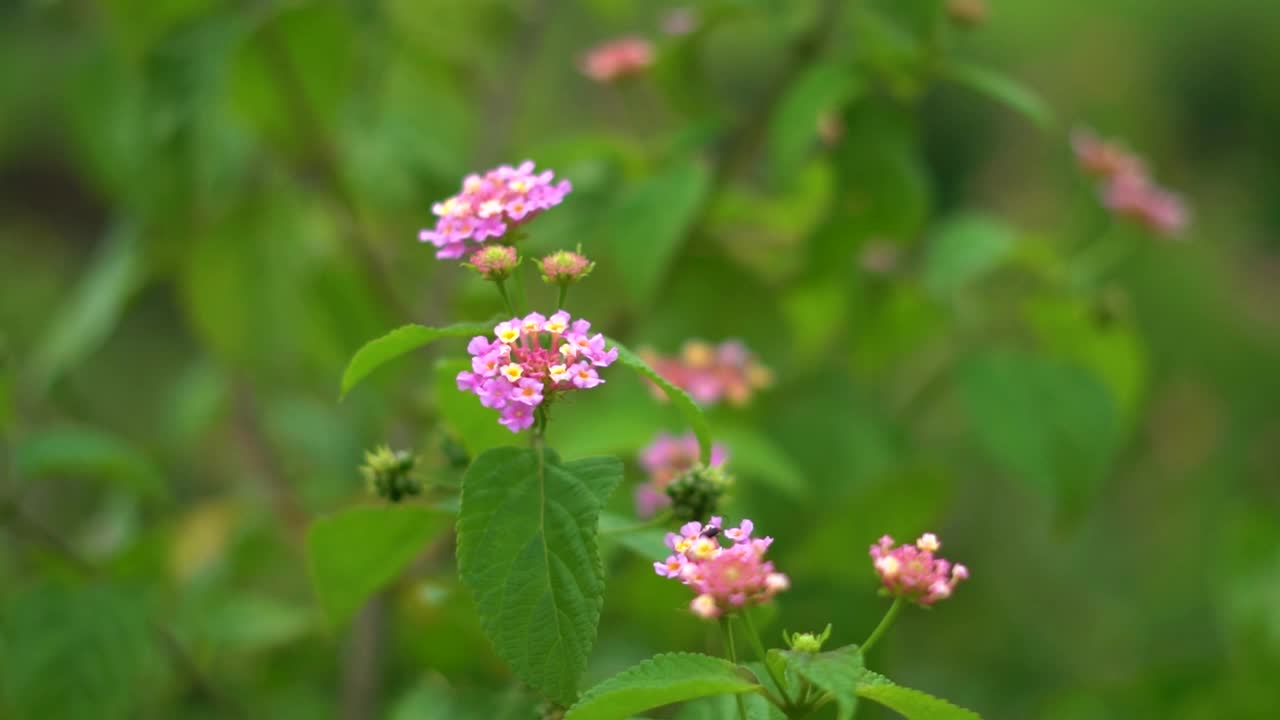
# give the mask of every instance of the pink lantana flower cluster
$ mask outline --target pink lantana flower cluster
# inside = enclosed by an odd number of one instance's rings
[[[536,174],[533,161],[527,161],[515,167],[504,165],[480,175],[472,174],[464,179],[460,193],[432,206],[438,219],[434,228],[420,231],[419,239],[437,246],[436,258],[455,259],[463,257],[467,250],[467,243],[482,244],[486,241],[499,239],[516,227],[527,222],[545,210],[559,204],[572,188],[569,180],[553,181],[554,173],[548,170]]]
[[[500,323],[494,329],[494,340],[484,336],[475,336],[467,346],[472,358],[472,370],[460,372],[456,379],[459,390],[476,394],[483,405],[501,412],[499,422],[515,434],[530,427],[535,423],[535,409],[558,396],[576,390],[591,389],[605,382],[598,374],[598,369],[609,367],[618,357],[618,348],[607,349],[603,334],[589,335],[590,323],[583,319],[573,320],[567,312],[559,311],[548,318],[536,312]]]
[[[649,480],[635,489],[635,500],[637,516],[644,518],[652,517],[658,510],[671,506],[671,500],[665,492],[666,487],[675,479],[698,463],[700,454],[699,444],[696,435],[692,433],[676,436],[664,432],[658,434],[650,444],[641,450],[638,459],[639,465],[649,474]],[[726,449],[718,442],[712,448],[709,466],[720,467],[727,463],[728,455]]]
[[[696,402],[707,407],[725,400],[736,407],[746,404],[755,392],[772,384],[772,372],[758,361],[741,341],[731,340],[715,345],[699,340],[691,340],[684,343],[679,357],[666,357],[644,348],[640,353],[643,359],[668,381],[689,393]],[[666,397],[655,386],[655,397]]]
[[[581,59],[580,68],[584,75],[597,82],[606,83],[613,82],[625,77],[642,73],[653,64],[655,57],[654,48],[648,40],[640,37],[628,36],[606,42],[587,51]]]
[[[1141,158],[1116,143],[1103,141],[1088,130],[1078,130],[1073,133],[1071,142],[1078,166],[1101,182],[1102,204],[1117,215],[1134,220],[1159,235],[1172,236],[1182,231],[1189,222],[1189,213],[1179,196],[1154,183]]]
[[[695,614],[705,619],[711,619],[744,607],[769,601],[775,595],[791,586],[787,576],[776,571],[772,562],[763,558],[772,541],[770,537],[752,538],[753,523],[745,518],[737,528],[724,529],[722,517],[714,516],[705,526],[698,522],[685,523],[678,533],[667,533],[666,544],[674,553],[665,560],[654,564],[655,572],[662,577],[677,579],[697,594],[689,606]],[[726,537],[732,543],[727,547],[721,545],[719,537]]]
[[[935,534],[927,533],[919,538],[914,545],[902,545],[894,548],[894,540],[888,535],[881,537],[877,544],[871,546],[870,555],[874,561],[874,566],[888,594],[928,606],[951,595],[956,585],[970,576],[966,567],[935,556],[941,544]]]

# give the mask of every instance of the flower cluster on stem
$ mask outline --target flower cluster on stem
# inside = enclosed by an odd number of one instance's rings
[[[437,259],[456,259],[464,257],[468,243],[482,244],[489,240],[498,240],[544,211],[559,204],[572,187],[568,180],[554,181],[554,173],[548,170],[536,174],[534,162],[528,160],[517,167],[504,165],[480,175],[472,174],[464,178],[460,193],[432,206],[433,212],[438,218],[434,228],[421,230],[418,238],[437,247]]]
[[[966,567],[935,556],[941,545],[935,534],[925,533],[912,545],[905,544],[895,547],[893,539],[887,535],[881,537],[877,544],[870,546],[870,555],[887,594],[926,606],[931,605],[950,596],[959,582],[970,577]]]
[[[460,372],[456,377],[459,390],[475,394],[484,406],[500,411],[499,423],[514,433],[531,427],[537,418],[534,411],[560,396],[576,390],[590,389],[606,382],[598,375],[598,370],[609,366],[618,358],[617,348],[606,349],[604,336],[598,333],[589,335],[591,324],[583,319],[573,320],[566,311],[558,311],[548,318],[536,312],[500,323],[494,329],[494,340],[484,336],[475,336],[467,346],[472,358],[472,370]]]
[[[1100,181],[1102,202],[1113,214],[1133,220],[1155,233],[1166,236],[1175,236],[1189,224],[1189,213],[1179,196],[1154,183],[1141,158],[1116,143],[1101,140],[1090,131],[1081,129],[1072,134],[1072,147],[1079,167]]]
[[[655,572],[662,577],[677,579],[697,594],[689,606],[693,613],[706,620],[750,606],[766,602],[779,592],[789,588],[790,582],[787,576],[777,571],[771,561],[763,558],[773,541],[771,537],[752,538],[753,523],[745,518],[737,528],[724,529],[722,517],[715,516],[705,525],[695,521],[682,526],[679,533],[668,533],[664,542],[674,552],[665,561],[654,563]],[[726,538],[732,543],[727,547],[721,546],[720,537]]]
[[[772,372],[760,363],[744,344],[736,340],[731,340],[715,345],[699,340],[690,340],[683,345],[680,355],[676,357],[662,356],[647,348],[640,351],[642,358],[667,380],[689,393],[694,400],[704,406],[714,405],[725,399],[734,406],[745,405],[755,392],[772,384]],[[655,397],[661,392],[655,388]]]

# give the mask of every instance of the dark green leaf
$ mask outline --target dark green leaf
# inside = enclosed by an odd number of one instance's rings
[[[635,370],[661,388],[671,402],[679,411],[698,438],[702,458],[709,459],[711,452],[711,438],[710,427],[704,413],[686,392],[672,384],[660,375],[635,353],[613,339],[609,339],[608,343],[618,348],[618,361]]]
[[[613,262],[620,271],[618,278],[623,290],[640,306],[647,306],[653,298],[689,229],[708,189],[709,173],[701,163],[690,162],[676,165],[629,188],[609,212],[606,219]]]
[[[43,430],[25,437],[15,448],[15,463],[18,474],[28,480],[54,476],[70,476],[89,477],[120,485],[147,496],[162,496],[168,493],[164,478],[149,458],[120,438],[95,429],[71,427],[63,427]]]
[[[817,653],[786,651],[782,653],[789,668],[821,690],[831,694],[837,703],[838,712],[837,717],[841,720],[850,720],[857,705],[857,695],[856,690],[859,679],[864,671],[862,655],[857,647],[850,645],[832,651]]]
[[[566,720],[624,720],[641,711],[688,700],[717,695],[757,691],[759,686],[747,679],[737,666],[725,660],[691,653],[673,653],[655,656],[603,682],[587,691],[566,715]]]
[[[594,641],[603,601],[604,577],[596,539],[600,509],[622,478],[622,466],[615,458],[590,458],[563,464],[552,450],[509,448],[493,449],[477,457],[464,476],[458,527],[458,566],[461,579],[476,599],[482,626],[495,649],[521,679],[563,704],[571,703]]]
[[[947,68],[948,77],[960,84],[1001,103],[1023,115],[1043,130],[1052,130],[1055,123],[1053,111],[1039,96],[1013,79],[990,69],[975,65],[963,63],[954,63]]]
[[[493,324],[488,322],[461,323],[441,328],[434,328],[413,324],[402,326],[379,338],[368,342],[355,353],[344,372],[340,392],[344,396],[374,370],[389,361],[441,338],[486,335],[492,332]]]
[[[343,623],[361,607],[368,597],[392,581],[423,549],[426,543],[448,527],[448,516],[420,506],[353,508],[315,521],[308,530],[306,542],[309,573],[315,593],[330,622],[335,625]]]
[[[886,678],[871,671],[864,671],[858,682],[857,694],[861,697],[874,701],[891,709],[900,714],[908,720],[981,720],[978,714],[922,692],[897,685]]]

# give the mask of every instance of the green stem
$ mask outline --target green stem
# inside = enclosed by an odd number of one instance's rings
[[[906,601],[901,597],[897,597],[891,606],[877,626],[860,647],[860,651],[864,656],[889,628],[893,623]]]
[[[777,687],[788,708],[793,704],[783,679],[778,676],[767,660],[767,654],[760,636],[748,610],[744,609],[741,616],[746,627],[756,655]]]
[[[560,283],[559,287],[556,310],[564,310],[569,284],[567,283]]]
[[[601,529],[598,534],[601,535],[609,535],[622,534],[656,527],[660,527],[664,525],[671,519],[672,515],[671,511],[666,511],[649,520],[624,526],[605,529]]]
[[[505,281],[502,279],[496,279],[494,282],[507,310],[513,317],[517,314],[505,286]]]
[[[736,666],[738,662],[735,641],[731,624],[728,617],[722,617],[720,621],[720,625],[726,641],[726,647],[728,659]],[[735,695],[737,706],[739,712],[740,720],[748,720],[745,703],[740,693]]]

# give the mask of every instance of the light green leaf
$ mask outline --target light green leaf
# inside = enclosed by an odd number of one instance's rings
[[[664,544],[665,529],[657,527],[637,529],[629,529],[638,524],[638,520],[603,511],[600,516],[600,532],[604,540],[615,542],[649,561],[660,561],[671,553]]]
[[[806,70],[787,91],[779,103],[770,124],[768,142],[769,154],[775,176],[784,181],[794,176],[815,143],[819,116],[823,111],[837,110],[862,90],[861,82],[848,63],[829,62],[814,65]]]
[[[15,448],[15,464],[19,475],[27,480],[55,476],[90,477],[126,487],[146,496],[157,497],[167,495],[167,489],[163,476],[149,458],[120,438],[99,430],[67,426],[42,430],[25,437]]]
[[[48,325],[49,331],[43,338],[31,358],[31,368],[36,388],[42,392],[67,370],[84,359],[102,344],[114,329],[126,305],[144,282],[147,272],[145,251],[134,226],[121,225],[113,229],[65,305]]]
[[[953,219],[943,224],[934,234],[923,272],[923,284],[934,296],[945,297],[976,281],[997,267],[1011,255],[1015,241],[1014,231],[1002,222],[992,217],[976,214],[968,214]]]
[[[610,338],[607,343],[618,348],[618,361],[636,371],[659,387],[684,418],[698,438],[701,457],[705,460],[710,458],[712,441],[709,423],[699,407],[686,392],[669,382],[632,351],[616,341]]]
[[[788,667],[818,688],[832,695],[837,704],[839,720],[851,720],[857,704],[857,683],[864,671],[862,655],[856,646],[850,645],[832,651],[817,653],[786,651],[782,653]]]
[[[758,691],[759,686],[747,679],[737,666],[723,659],[689,653],[672,653],[659,655],[638,664],[588,690],[566,715],[565,720],[625,720],[637,712],[675,703],[710,696]]]
[[[870,671],[864,671],[858,682],[857,694],[861,697],[874,701],[891,709],[910,720],[980,720],[980,715],[920,691],[900,686],[882,676]]]
[[[486,335],[492,332],[493,323],[488,322],[458,323],[439,329],[415,324],[405,325],[365,344],[355,354],[344,371],[341,387],[341,396],[345,395],[373,371],[387,362],[441,338]]]
[[[448,526],[448,516],[425,507],[404,505],[383,507],[357,507],[315,521],[307,531],[306,546],[309,573],[314,591],[330,622],[335,626],[345,622],[361,607],[368,597],[392,581],[422,550],[425,544]]]
[[[733,426],[717,425],[717,437],[728,450],[728,467],[733,475],[746,476],[792,498],[802,498],[808,494],[809,487],[802,473],[791,458],[769,437],[755,429],[747,426]]]
[[[498,653],[521,679],[563,704],[572,702],[594,640],[603,602],[604,576],[596,540],[599,511],[622,478],[622,464],[614,458],[589,458],[563,464],[554,451],[506,447],[490,450],[477,457],[464,476],[458,527],[458,570],[463,583],[475,597],[483,630]]]
[[[486,450],[511,444],[513,434],[498,422],[499,414],[494,410],[484,407],[473,394],[458,391],[455,378],[459,372],[471,370],[471,364],[463,360],[442,360],[436,364],[434,380],[434,404],[445,427],[453,433],[472,457]]]
[[[637,305],[644,306],[650,304],[693,221],[708,189],[709,173],[701,163],[689,162],[673,166],[628,188],[606,215],[604,226],[608,228],[613,261],[620,270],[618,279],[623,289]]]
[[[990,69],[966,63],[953,63],[946,69],[946,75],[954,81],[1003,104],[1024,116],[1043,130],[1052,130],[1055,124],[1054,113],[1042,98],[1013,79]]]
[[[986,453],[1009,473],[1055,499],[1073,507],[1090,494],[1104,478],[1120,440],[1117,408],[1101,382],[1088,371],[1060,360],[1023,351],[988,351],[970,359],[960,367],[959,392],[976,438]]]

